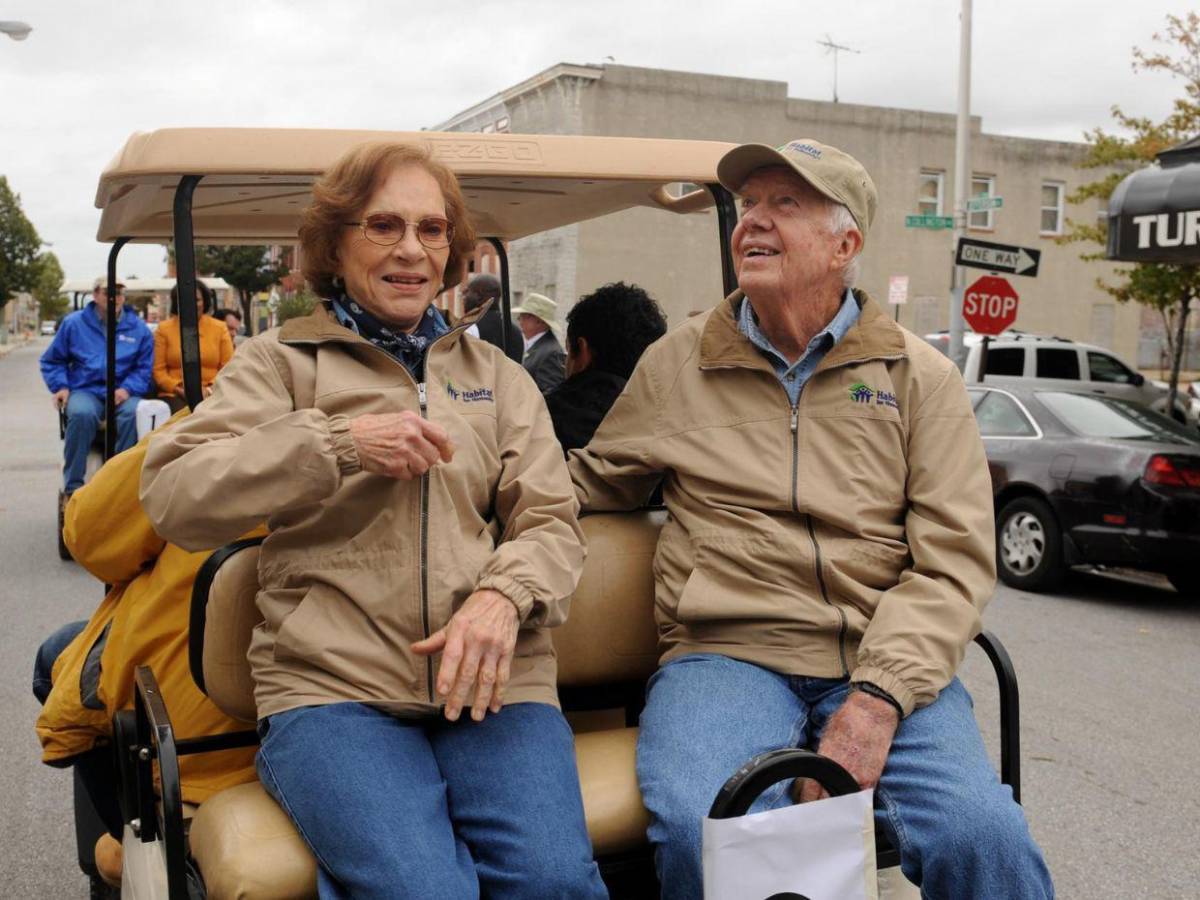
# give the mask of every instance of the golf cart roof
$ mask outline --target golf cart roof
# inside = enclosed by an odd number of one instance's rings
[[[709,191],[694,191],[680,198],[667,188],[672,183],[715,184],[717,162],[735,144],[705,141],[573,136],[299,129],[180,128],[133,134],[101,175],[95,203],[102,211],[97,240],[109,243],[123,236],[139,242],[167,242],[173,237],[172,206],[175,189],[184,175],[202,176],[193,199],[194,237],[198,243],[294,243],[300,214],[310,201],[312,183],[349,148],[367,141],[391,141],[425,145],[457,174],[480,236],[509,240],[634,207],[652,207],[686,214],[713,205]]]

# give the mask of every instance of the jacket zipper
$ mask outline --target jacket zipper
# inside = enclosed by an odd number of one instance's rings
[[[844,610],[832,603],[829,597],[822,570],[823,562],[811,515],[805,515],[808,533],[813,547],[815,572],[821,596],[825,603],[837,612],[839,619],[838,644],[839,655],[844,677],[848,676],[849,670],[846,657],[845,638],[848,628],[848,621]],[[798,492],[798,443],[799,403],[791,408],[790,426],[792,434],[792,503],[794,511],[799,513]]]
[[[420,478],[420,521],[419,525],[421,618],[424,639],[430,638],[430,614],[428,596],[428,531],[429,509],[429,474],[427,470]],[[435,701],[433,670],[433,661],[431,657],[426,657],[426,685],[430,704]],[[427,400],[426,383],[422,380],[417,385],[418,391],[420,415],[422,419],[427,417]]]

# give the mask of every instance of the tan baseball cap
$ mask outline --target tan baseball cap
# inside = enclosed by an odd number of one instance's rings
[[[107,276],[100,276],[95,279],[93,285],[93,289],[103,288],[107,289]],[[119,289],[123,289],[125,286],[122,281],[118,280],[115,285]]]
[[[537,293],[529,293],[523,299],[520,305],[511,309],[511,313],[513,317],[523,314],[529,314],[543,321],[557,334],[560,330],[557,321],[557,303],[553,299]]]
[[[835,202],[846,206],[865,239],[876,211],[877,193],[873,180],[858,161],[843,151],[815,140],[802,138],[775,148],[762,144],[746,144],[729,151],[718,163],[717,172],[720,183],[735,194],[755,170],[765,167],[784,166],[791,168],[822,194]]]

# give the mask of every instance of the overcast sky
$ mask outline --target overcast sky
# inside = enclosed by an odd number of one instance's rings
[[[558,62],[601,64],[610,55],[619,64],[785,81],[793,98],[832,99],[833,62],[816,42],[827,36],[861,52],[839,56],[839,97],[845,102],[955,112],[960,0],[847,0],[841,3],[777,0],[740,2],[633,0],[492,0],[425,2],[254,0],[75,2],[0,0],[0,19],[26,21],[35,31],[20,44],[0,36],[0,167],[44,241],[51,243],[68,277],[90,278],[103,271],[108,249],[94,240],[99,214],[93,204],[99,173],[131,132],[173,126],[292,126],[415,130],[428,127]],[[1077,141],[1086,129],[1110,123],[1109,107],[1118,103],[1129,113],[1160,118],[1183,89],[1168,76],[1132,72],[1131,47],[1150,47],[1168,12],[1182,16],[1192,4],[1170,0],[975,0],[972,105],[986,132]],[[159,276],[166,271],[161,248],[130,246],[121,254],[120,275]]]

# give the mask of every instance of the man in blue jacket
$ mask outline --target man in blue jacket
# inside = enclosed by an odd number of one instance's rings
[[[84,483],[87,454],[105,412],[106,362],[106,320],[111,308],[117,317],[116,350],[116,453],[128,449],[136,442],[136,412],[139,398],[145,394],[151,383],[154,353],[153,335],[134,310],[124,310],[124,286],[118,282],[114,302],[108,302],[104,280],[98,278],[93,291],[93,299],[85,308],[66,317],[40,361],[42,376],[58,408],[65,408],[67,416],[64,456],[65,495],[69,496]]]

